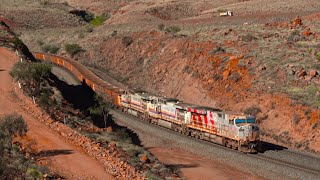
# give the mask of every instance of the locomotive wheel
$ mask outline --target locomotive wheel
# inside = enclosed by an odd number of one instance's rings
[[[227,142],[225,138],[223,138],[222,141],[222,145],[226,147],[227,146]]]
[[[200,133],[200,135],[199,139],[203,140],[204,138],[204,137],[203,133]]]
[[[233,143],[232,145],[232,149],[237,150],[238,148],[239,147],[235,144],[237,143]]]
[[[174,131],[177,131],[176,125],[172,123],[171,125],[171,129]]]

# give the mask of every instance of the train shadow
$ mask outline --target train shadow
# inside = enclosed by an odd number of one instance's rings
[[[38,159],[42,159],[42,158],[54,156],[61,155],[73,154],[73,151],[72,150],[68,150],[62,149],[60,150],[49,150],[41,151],[35,154],[34,155],[35,158]]]
[[[261,141],[259,146],[261,147],[259,149],[258,147],[258,152],[260,153],[264,153],[268,151],[279,151],[289,149],[286,147],[275,144],[269,142]]]
[[[174,170],[180,170],[182,168],[192,168],[199,167],[199,164],[166,164],[166,168],[167,167]]]
[[[99,128],[112,127],[113,130],[120,130],[120,129],[130,136],[133,143],[139,146],[141,146],[141,141],[137,134],[131,130],[126,127],[118,125],[114,120],[114,119],[110,113],[106,121],[106,125],[105,123],[102,116],[99,116],[91,115],[88,110],[91,107],[95,105],[96,101],[96,93],[84,82],[83,81],[81,85],[71,85],[55,76],[52,73],[50,77],[51,81],[50,85],[56,87],[60,92],[64,100],[66,100],[74,109],[78,109],[80,111],[85,115],[91,118],[94,125]]]

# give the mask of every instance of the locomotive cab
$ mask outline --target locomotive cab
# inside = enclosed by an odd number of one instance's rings
[[[243,147],[242,150],[245,149],[250,152],[255,152],[258,145],[260,139],[259,135],[260,133],[258,125],[256,124],[255,117],[253,116],[239,116],[235,117],[231,120],[235,123],[233,124],[238,127],[238,137],[240,140],[240,146]]]

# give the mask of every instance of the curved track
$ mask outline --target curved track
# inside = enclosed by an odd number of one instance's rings
[[[204,143],[216,148],[221,149],[225,151],[236,153],[240,158],[248,157],[267,162],[279,166],[283,166],[291,170],[304,173],[311,174],[315,177],[320,177],[320,158],[307,156],[300,153],[289,150],[283,150],[278,152],[272,151],[272,153],[268,153],[248,154],[241,153],[241,152],[202,140],[196,139],[190,137],[186,137],[198,142]],[[51,62],[58,66],[63,67],[77,77],[79,81],[84,81],[95,91],[99,93],[107,92],[102,89],[109,89],[114,92],[119,93],[123,90],[103,80],[99,77],[93,73],[84,66],[77,62],[71,59],[52,55],[41,53],[33,53],[37,59]],[[308,164],[300,162],[301,158],[305,158],[310,160],[312,159],[316,162]],[[288,159],[282,158],[283,154],[287,154]],[[275,153],[282,154],[281,156],[277,156],[273,155]],[[294,159],[301,155],[301,157],[297,160]],[[164,130],[166,128],[158,127]],[[169,132],[178,134],[172,131]],[[146,124],[147,122],[142,121]],[[293,158],[294,156],[298,156]]]

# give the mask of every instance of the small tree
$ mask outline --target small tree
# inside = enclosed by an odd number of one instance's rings
[[[107,125],[107,120],[109,116],[109,112],[112,106],[111,98],[106,96],[104,97],[97,95],[95,97],[95,104],[91,107],[88,109],[90,113],[91,114],[95,116],[99,116],[103,118],[105,129]]]
[[[14,66],[11,72],[10,71],[11,76],[13,76],[15,80],[18,80],[26,84],[27,89],[29,94],[34,95],[36,95],[40,93],[40,86],[44,79],[48,77],[50,74],[52,66],[48,64],[44,63],[33,63],[23,62],[19,62],[14,65]]]

